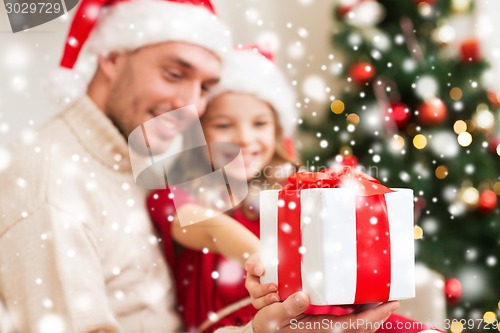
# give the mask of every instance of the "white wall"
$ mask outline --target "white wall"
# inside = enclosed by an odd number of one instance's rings
[[[68,21],[60,18],[26,32],[12,34],[3,2],[0,7],[0,144],[5,143],[19,135],[22,130],[30,126],[30,123],[36,125],[46,121],[54,112],[46,113],[48,102],[44,96],[40,87],[41,80],[46,78],[48,71],[56,66],[66,32]]]
[[[310,117],[314,111],[323,112],[331,95],[335,95],[335,83],[330,72],[331,68],[338,60],[338,55],[332,50],[330,39],[333,21],[332,7],[335,0],[213,0],[220,16],[232,27],[235,42],[245,43],[257,40],[267,42],[276,49],[276,62],[285,72],[290,79],[297,81],[296,88],[304,115]],[[66,34],[69,18],[60,18],[26,32],[12,34],[7,19],[4,6],[0,6],[0,145],[8,142],[22,133],[24,129],[41,124],[56,112],[50,105],[41,88],[41,81],[57,66]],[[500,22],[495,15],[500,12],[500,0],[476,0],[480,35],[484,43],[486,53],[496,69],[495,77],[500,77],[500,39],[493,37],[493,31],[500,31]],[[493,80],[493,84],[500,90],[500,80]],[[335,59],[328,57],[333,51]],[[309,98],[309,103],[304,101],[305,96]],[[332,91],[325,93],[330,87]],[[309,90],[304,94],[304,88]]]

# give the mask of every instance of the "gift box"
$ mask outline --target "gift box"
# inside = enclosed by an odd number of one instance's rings
[[[260,279],[262,283],[278,283],[279,297],[283,300],[293,293],[302,290],[308,294],[312,305],[361,304],[411,298],[415,296],[415,281],[413,201],[413,191],[409,189],[390,189],[380,184],[376,179],[352,169],[345,167],[337,170],[328,169],[323,172],[301,172],[290,176],[289,183],[281,190],[262,191],[260,197],[260,217],[261,259],[265,268],[265,275]]]

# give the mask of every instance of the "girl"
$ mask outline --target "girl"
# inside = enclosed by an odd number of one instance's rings
[[[230,211],[184,228],[180,225],[179,216],[196,218],[200,214],[209,214],[218,207],[218,201],[229,201],[226,187],[216,188],[195,180],[186,189],[177,187],[152,193],[148,199],[148,206],[153,220],[161,232],[164,251],[176,277],[179,310],[183,316],[186,328],[190,332],[213,332],[217,327],[247,324],[256,312],[252,305],[244,284],[243,263],[249,254],[258,252],[259,221],[258,216],[258,194],[261,189],[274,187],[282,183],[295,161],[290,148],[290,141],[283,138],[291,134],[295,117],[294,95],[290,86],[269,58],[253,49],[236,49],[226,61],[220,84],[212,93],[206,112],[200,119],[206,143],[227,142],[237,145],[240,149],[244,161],[227,164],[224,168],[225,176],[230,180],[245,180],[249,189],[249,194],[242,203]],[[196,179],[206,163],[214,163],[206,154],[201,154],[206,162],[201,164],[199,148],[181,155],[171,171],[182,175],[185,181]],[[183,138],[185,147],[193,147],[192,141],[200,139],[187,135]],[[177,197],[174,208],[172,196]]]

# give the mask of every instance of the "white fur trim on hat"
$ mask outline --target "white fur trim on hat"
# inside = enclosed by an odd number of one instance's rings
[[[226,55],[220,82],[210,93],[209,99],[212,99],[221,94],[227,92],[238,92],[250,94],[270,104],[278,114],[280,122],[286,136],[290,136],[293,132],[296,126],[297,120],[297,114],[295,94],[292,87],[276,65],[256,51],[246,50],[234,50]]]
[[[146,45],[150,45],[167,41],[177,41],[190,43],[201,46],[213,52],[221,58],[231,47],[231,40],[230,31],[225,24],[208,10],[200,6],[157,0],[133,0],[116,4],[102,9],[95,28],[88,40],[88,50],[95,54],[106,54],[112,51],[118,51],[133,50]]]

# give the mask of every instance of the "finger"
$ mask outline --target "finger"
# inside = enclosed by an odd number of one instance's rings
[[[277,322],[280,327],[286,326],[290,324],[290,320],[299,316],[305,311],[309,304],[309,299],[307,295],[303,292],[298,292],[291,295],[281,303],[277,303],[270,306],[270,317]]]
[[[245,280],[245,287],[249,293],[252,298],[256,298],[261,297],[263,293],[262,289],[262,285],[260,283],[260,278],[255,276],[251,274],[247,274]]]
[[[257,253],[255,253],[249,257],[245,263],[245,269],[248,273],[249,274],[258,277],[262,276],[264,273],[264,266],[263,266]]]
[[[271,293],[259,298],[253,299],[252,300],[252,304],[255,308],[259,310],[266,306],[270,305],[274,303],[279,302],[279,297],[277,293]]]
[[[278,290],[277,285],[273,283],[263,284],[261,284],[259,279],[253,276],[247,276],[246,280],[245,281],[245,286],[246,288],[249,292],[251,297],[255,299],[263,297],[268,294],[272,293],[276,293]]]
[[[400,305],[396,300],[391,302],[384,303],[373,308],[360,313],[354,315],[354,319],[356,323],[361,323],[362,327],[357,327],[358,332],[372,333],[376,331],[376,329],[380,327],[382,323],[386,321],[389,317]]]

